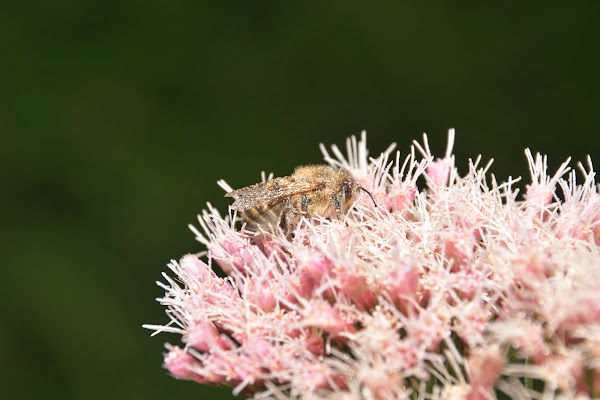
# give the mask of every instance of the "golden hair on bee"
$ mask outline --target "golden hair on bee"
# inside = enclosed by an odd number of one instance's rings
[[[363,190],[369,195],[376,207],[377,205],[371,193],[361,186],[351,173],[343,168],[338,169],[325,165],[297,166],[292,176],[280,177],[228,192],[225,196],[235,198],[231,208],[244,213],[244,221],[248,230],[257,232],[259,227],[266,230],[272,227],[280,227],[289,235],[303,216],[308,217],[318,216],[334,218],[338,218],[345,215],[356,199],[358,190]]]

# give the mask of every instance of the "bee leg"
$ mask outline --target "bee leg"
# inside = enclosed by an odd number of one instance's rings
[[[308,197],[306,194],[302,194],[301,199],[301,211],[304,213],[306,213],[308,209]]]
[[[280,227],[284,233],[286,238],[291,241],[293,239],[294,235],[293,236],[294,227],[293,218],[287,213],[283,212],[280,223]]]
[[[334,193],[332,196],[332,202],[336,211],[339,213],[341,210],[341,205],[338,197],[337,194]]]
[[[287,219],[285,214],[282,214],[280,219],[279,226],[284,232],[287,232],[289,229],[289,227]]]

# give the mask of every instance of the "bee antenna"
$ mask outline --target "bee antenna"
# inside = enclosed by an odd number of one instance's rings
[[[373,202],[375,207],[377,207],[377,204],[374,198],[370,192],[365,188],[361,186],[358,186],[359,189],[362,190],[368,194]]]

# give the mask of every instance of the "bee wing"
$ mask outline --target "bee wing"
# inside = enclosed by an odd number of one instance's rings
[[[235,190],[224,195],[227,197],[232,197],[236,200],[230,207],[235,210],[242,211],[252,208],[265,206],[277,203],[289,196],[312,192],[320,189],[321,183],[304,180],[300,181],[290,177],[274,178],[266,182],[260,183]]]

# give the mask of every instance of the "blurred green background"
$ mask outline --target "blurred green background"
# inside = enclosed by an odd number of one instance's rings
[[[2,398],[99,399],[231,398],[230,389],[211,389],[171,378],[161,367],[164,342],[178,343],[178,336],[164,334],[151,338],[141,324],[166,322],[163,308],[153,301],[163,293],[155,284],[169,259],[203,249],[186,227],[209,201],[225,212],[228,203],[215,181],[224,177],[234,188],[256,182],[262,169],[288,175],[295,165],[321,161],[318,142],[343,144],[345,137],[367,129],[371,154],[377,154],[395,140],[404,155],[412,141],[427,131],[434,154],[443,155],[448,127],[455,127],[457,163],[464,170],[468,157],[496,158],[492,170],[500,179],[527,173],[523,148],[550,154],[551,171],[570,155],[582,161],[588,153],[599,163],[600,82],[598,2],[509,4],[501,1],[457,2],[418,4],[343,2],[264,3],[252,2],[69,1],[2,2],[0,6],[0,177],[2,277],[0,339],[0,391]]]

